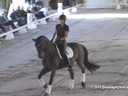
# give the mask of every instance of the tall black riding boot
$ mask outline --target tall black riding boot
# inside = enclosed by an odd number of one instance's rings
[[[66,56],[68,55],[64,55],[64,57],[63,57],[65,61],[66,65],[67,63],[70,68],[71,66],[70,61],[68,57]]]

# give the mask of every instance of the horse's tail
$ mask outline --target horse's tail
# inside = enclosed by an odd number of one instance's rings
[[[85,55],[84,56],[84,64],[87,69],[92,73],[95,71],[97,71],[95,70],[100,68],[100,65],[97,65],[89,62],[88,57],[88,52],[86,48],[82,45],[82,46],[84,50]]]

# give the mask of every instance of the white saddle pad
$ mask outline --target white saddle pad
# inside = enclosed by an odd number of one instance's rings
[[[66,54],[68,58],[72,58],[74,54],[72,49],[68,46],[66,48]],[[62,60],[62,57],[58,48],[56,44],[56,48],[59,55]]]
[[[73,57],[73,51],[68,45],[66,48],[66,53],[68,57],[69,58]]]

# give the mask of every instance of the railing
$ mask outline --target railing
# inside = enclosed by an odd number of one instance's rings
[[[33,24],[38,24],[38,22],[42,22],[43,20],[44,23],[42,24],[46,24],[46,22],[44,22],[47,18],[53,18],[54,21],[56,18],[56,16],[61,15],[59,14],[64,13],[69,12],[67,13],[71,12],[69,13],[76,12],[77,12],[77,7],[83,6],[87,7],[85,6],[106,6],[104,5],[111,6],[117,6],[114,8],[119,9],[120,9],[122,5],[124,6],[128,6],[128,4],[120,4],[114,3],[112,4],[91,4],[93,5],[85,4],[79,4],[76,6],[72,6],[74,7],[67,8],[61,11],[61,13],[57,12],[53,14],[51,14],[43,18],[32,22],[23,26],[10,31],[0,34],[0,39],[2,37],[6,38],[4,39],[7,40],[14,39],[15,38],[13,33],[17,32],[22,33],[26,33],[29,25],[30,27],[32,23]]]
[[[13,33],[17,32],[18,31],[19,33],[26,33],[27,31],[28,26],[31,26],[31,24],[37,24],[39,22],[45,21],[47,18],[53,18],[54,21],[57,15],[61,14],[61,13],[64,13],[68,11],[70,12],[70,11],[73,12],[73,10],[76,10],[74,12],[78,10],[76,9],[78,7],[82,6],[82,4],[80,4],[76,6],[75,6],[62,10],[62,12],[60,13],[59,12],[57,12],[53,14],[51,14],[41,19],[37,20],[18,28],[15,29],[1,34],[0,34],[0,38],[3,37],[5,38],[5,40],[10,40],[10,39],[14,39],[15,38]],[[74,8],[76,8],[74,9]],[[45,23],[44,24],[45,24]],[[0,42],[1,43],[1,42]]]
[[[124,7],[128,7],[128,4],[124,3],[111,3],[109,4],[85,4],[83,5],[87,7],[86,8],[101,8],[101,6],[106,7],[104,6],[109,6],[109,8],[113,8],[120,9]],[[99,7],[97,7],[97,6],[98,6]]]

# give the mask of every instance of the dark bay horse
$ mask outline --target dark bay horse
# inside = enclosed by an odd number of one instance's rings
[[[47,37],[43,36],[40,36],[36,39],[32,39],[35,41],[35,45],[38,53],[38,57],[42,59],[43,68],[39,75],[38,74],[38,78],[39,80],[46,89],[45,95],[43,96],[49,96],[47,95],[51,93],[52,85],[55,74],[58,69],[64,68],[68,67],[68,72],[69,70],[71,80],[70,81],[69,87],[70,89],[74,88],[74,73],[71,65],[69,68],[68,64],[66,64],[64,60],[60,58],[60,57],[57,52],[55,45],[56,44],[51,43],[49,39]],[[95,70],[101,67],[99,66],[89,62],[88,59],[88,52],[86,48],[82,45],[77,43],[72,43],[74,42],[66,44],[73,50],[73,54],[74,54],[72,58],[68,59],[70,60],[70,64],[73,65],[75,64],[75,61],[81,70],[82,74],[81,80],[81,84],[84,89],[85,85],[85,66],[90,72],[94,73],[92,72],[97,71]],[[47,83],[46,83],[40,78],[44,75],[49,72],[50,70],[51,72],[50,79],[48,85],[47,87]]]

